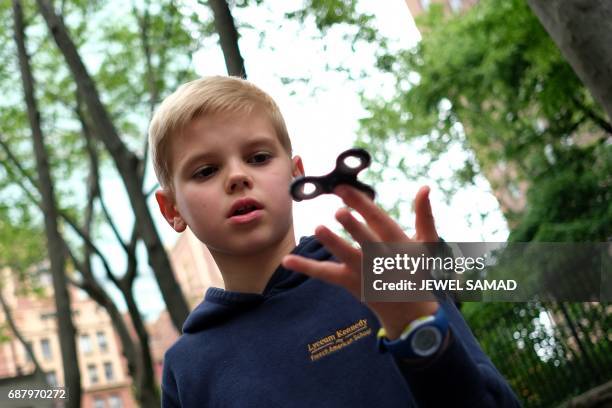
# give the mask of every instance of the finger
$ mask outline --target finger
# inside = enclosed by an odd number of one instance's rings
[[[319,261],[296,255],[288,255],[283,258],[282,265],[286,268],[305,274],[313,278],[319,279],[329,283],[347,287],[346,286],[350,280],[349,277],[350,274],[346,265],[330,261]]]
[[[380,242],[381,240],[376,234],[372,232],[370,228],[369,228],[352,215],[349,210],[345,208],[341,208],[336,213],[336,218],[346,230],[353,238],[357,242],[363,247],[364,243],[369,242]]]
[[[364,193],[352,187],[345,185],[340,185],[334,189],[334,193],[341,197],[344,203],[358,211],[364,218],[368,226],[385,242],[396,242],[405,241],[407,237],[404,232],[394,220],[379,207]]]
[[[420,241],[429,242],[437,242],[438,236],[435,225],[435,221],[433,215],[429,198],[430,190],[428,186],[424,186],[419,189],[415,198],[415,210],[416,218],[415,222],[416,230],[416,239]]]
[[[342,238],[326,227],[321,225],[315,229],[315,235],[320,242],[337,258],[349,266],[352,270],[360,270],[361,266],[361,251],[355,248]]]

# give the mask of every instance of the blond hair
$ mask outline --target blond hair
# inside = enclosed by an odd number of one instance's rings
[[[290,156],[292,149],[285,122],[279,108],[271,96],[253,84],[238,77],[212,76],[202,78],[183,84],[173,93],[166,98],[156,110],[149,127],[149,143],[154,170],[162,188],[172,189],[171,175],[172,165],[168,156],[168,148],[172,134],[179,132],[196,117],[226,113],[243,113],[248,114],[255,108],[261,108],[269,116],[280,142]]]

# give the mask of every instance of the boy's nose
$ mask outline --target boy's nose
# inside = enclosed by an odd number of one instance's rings
[[[247,175],[243,173],[238,173],[240,174],[235,174],[229,177],[226,189],[228,193],[231,193],[245,189],[251,189],[253,185],[251,178]]]

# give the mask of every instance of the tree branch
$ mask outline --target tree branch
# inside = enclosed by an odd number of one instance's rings
[[[128,249],[105,204],[103,197],[99,180],[99,163],[98,156],[91,130],[81,109],[80,96],[77,95],[77,106],[75,111],[80,122],[84,136],[85,136],[87,152],[90,160],[90,168],[91,170],[89,182],[93,185],[91,185],[90,197],[93,199],[97,197],[101,206],[103,213],[117,240],[126,253]]]
[[[220,39],[220,43],[223,53],[227,70],[229,75],[246,78],[246,71],[239,47],[238,40],[238,34],[232,14],[228,4],[226,0],[208,0],[207,3],[213,11],[215,27]],[[202,0],[198,1],[202,4]]]
[[[132,338],[127,327],[125,322],[117,308],[105,291],[99,285],[92,275],[90,279],[88,279],[84,282],[80,283],[73,279],[70,279],[70,283],[83,290],[109,313],[113,327],[114,327],[120,339],[122,347],[122,353],[126,359],[128,367],[128,371],[132,377],[134,382],[137,384],[141,375],[138,362],[136,358],[139,348]],[[66,244],[66,249],[70,255],[70,257],[75,263],[75,267],[80,271],[82,276],[91,275],[91,271],[88,268],[82,269],[85,265],[78,261]]]
[[[151,194],[152,194],[160,187],[159,183],[155,183],[145,194],[145,195],[147,198],[151,196]]]
[[[4,313],[6,320],[15,336],[25,349],[28,355],[32,361],[35,368],[34,375],[42,379],[47,383],[45,375],[44,377],[44,372],[36,356],[33,351],[32,347],[26,340],[22,335],[15,322],[13,318],[12,313],[7,303],[1,290],[0,291],[0,305]]]
[[[85,284],[82,282],[80,282],[69,276],[68,275],[67,279],[70,285],[71,284],[73,286],[82,290],[86,290],[86,284]]]
[[[104,215],[112,230],[114,235],[121,245],[125,252],[129,252],[129,248],[121,236],[114,222],[113,221],[109,211],[101,194],[98,200]]]
[[[90,75],[64,22],[56,13],[51,0],[36,0],[38,8],[44,19],[49,31],[65,60],[90,115],[92,124],[95,128],[94,134],[105,146],[112,158],[124,183],[135,217],[135,222],[139,229],[141,237],[147,249],[151,266],[174,325],[179,331],[189,312],[189,307],[172,271],[172,267],[167,254],[164,250],[142,190],[143,182],[139,168],[139,159],[123,142],[110,116],[99,95],[95,81]]]
[[[118,282],[116,277],[113,273],[105,257],[94,243],[92,242],[88,233],[78,226],[76,222],[63,210],[58,210],[59,215],[79,236],[85,243],[100,259],[109,279],[114,282]],[[18,177],[12,177],[13,181],[24,191],[33,204],[42,210],[42,205],[39,200],[36,199]],[[0,144],[11,160],[11,161],[16,160],[9,147],[0,139]],[[32,182],[28,175],[24,171],[22,167],[18,162],[14,162],[15,166],[19,169],[21,174],[26,178]]]
[[[597,125],[603,130],[608,133],[612,135],[612,125],[599,115],[593,110],[584,104],[576,97],[572,96],[572,100],[581,111]]]
[[[125,285],[125,287],[131,289],[134,281],[137,275],[136,248],[139,236],[138,234],[138,230],[134,224],[133,228],[131,238],[128,246],[129,250],[127,253],[128,257],[127,264],[127,269],[125,274],[122,278],[122,280]]]
[[[32,186],[40,193],[38,182],[33,179],[23,167],[8,145],[3,139],[2,135],[0,133],[0,144],[10,162],[14,165],[22,176],[27,179]],[[34,197],[30,190],[25,185],[21,183],[21,179],[14,177],[12,177],[13,180],[21,185],[24,191],[33,202],[38,202],[38,199],[34,198]],[[9,174],[15,175],[12,169],[7,166],[6,168]]]
[[[150,21],[149,6],[150,8],[150,0],[145,0],[144,5],[144,12],[141,17],[136,7],[133,3],[132,12],[138,24],[140,31],[140,40],[143,54],[145,58],[146,76],[147,74],[149,93],[149,107],[151,117],[159,100],[159,92],[156,75],[152,62],[152,53],[149,35]]]

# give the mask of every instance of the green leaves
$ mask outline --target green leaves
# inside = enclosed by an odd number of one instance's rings
[[[391,155],[385,146],[391,141],[399,143],[418,143],[427,147],[421,152],[431,158],[426,167],[443,157],[454,146],[461,146],[475,155],[456,169],[455,189],[473,181],[478,171],[486,176],[494,188],[512,190],[525,181],[534,191],[529,197],[535,197],[540,189],[535,183],[547,174],[568,169],[551,166],[546,151],[551,149],[579,155],[579,151],[604,136],[606,124],[601,120],[601,112],[524,1],[482,1],[462,15],[446,15],[440,6],[432,6],[429,12],[417,20],[424,37],[415,49],[379,57],[379,66],[393,74],[396,81],[396,92],[392,99],[366,99],[363,104],[370,114],[361,121],[360,139],[376,148],[387,164]],[[580,156],[587,163],[603,159],[604,149],[590,150],[589,157]],[[597,201],[598,194],[593,195],[582,198]],[[506,217],[511,218],[513,212],[506,209]]]
[[[190,57],[200,45],[186,22],[193,17],[188,10],[178,9],[174,1],[140,2],[119,13],[118,8],[133,5],[110,0],[93,2],[85,1],[62,2],[61,11],[88,69],[95,76],[97,88],[123,138],[137,154],[142,154],[147,126],[153,109],[163,96],[194,75]],[[77,113],[78,101],[75,82],[34,3],[25,4],[27,46],[36,83],[35,91],[42,122],[58,207],[82,225],[85,213],[87,181],[90,166],[85,147],[85,131]],[[41,224],[43,215],[34,202],[40,198],[35,188],[0,148],[0,262],[24,273],[41,262],[45,253]],[[5,46],[0,48],[0,57],[7,63],[0,64],[0,90],[4,95],[0,102],[0,137],[9,147],[25,173],[36,183],[37,179],[30,134],[13,37],[12,12],[9,2],[0,2],[0,38]],[[96,206],[92,235],[97,236],[105,222],[100,215],[100,208]],[[103,176],[109,176],[108,155],[102,150],[100,157]],[[32,194],[33,201],[18,185],[23,184]],[[87,111],[82,114],[89,121]]]
[[[14,203],[11,205],[4,204],[0,205],[0,268],[7,267],[22,273],[32,266],[40,264],[45,258],[46,251],[44,239],[44,234],[39,216],[34,216],[28,207],[22,204]]]
[[[612,146],[601,143],[586,148],[573,146],[555,149],[554,162],[547,171],[533,180],[534,187],[528,193],[528,206],[523,220],[511,234],[509,239],[515,241],[571,242],[576,241],[607,241],[610,237],[610,226],[612,222]]]
[[[386,39],[378,33],[377,29],[373,24],[374,16],[370,14],[358,11],[358,0],[304,0],[304,6],[297,10],[286,13],[286,17],[290,19],[296,19],[303,23],[308,19],[313,18],[317,29],[319,29],[322,39],[329,30],[336,26],[340,25],[351,28],[350,32],[344,35],[345,39],[353,44],[353,48],[358,41],[364,41],[370,43],[378,43],[383,49],[386,45]]]
[[[363,103],[369,115],[361,120],[360,140],[374,149],[377,160],[383,160],[388,168],[395,168],[395,146],[408,143],[427,157],[424,163],[411,163],[412,174],[424,173],[433,162],[444,159],[447,152],[459,144],[469,153],[466,162],[456,168],[451,193],[483,174],[498,193],[525,200],[518,212],[506,207],[505,214],[511,228],[510,241],[541,241],[564,242],[609,240],[612,221],[612,153],[609,128],[597,106],[523,0],[482,0],[463,15],[445,15],[440,7],[432,6],[429,12],[417,21],[424,38],[415,49],[379,57],[379,67],[395,76],[395,92],[392,98],[365,98]],[[482,346],[526,406],[556,406],[569,396],[583,392],[610,377],[610,346],[598,333],[605,333],[609,312],[599,303],[566,305],[532,302],[527,304],[506,303],[464,304],[462,311]]]

